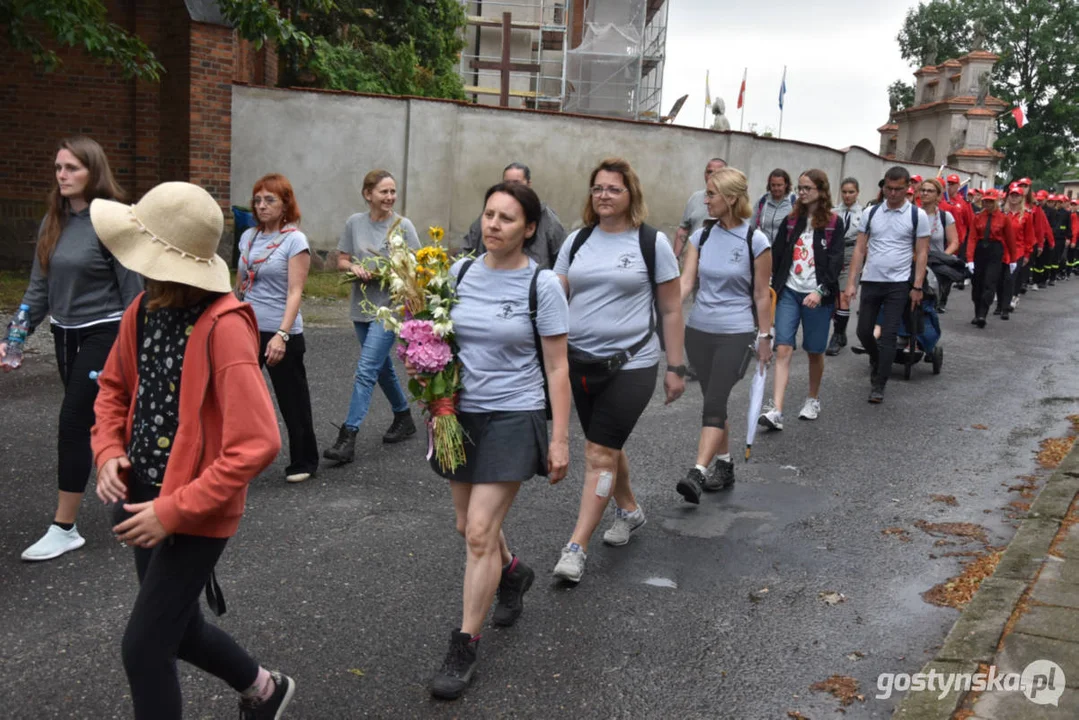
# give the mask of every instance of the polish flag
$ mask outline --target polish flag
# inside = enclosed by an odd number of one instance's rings
[[[1021,128],[1025,125],[1027,120],[1025,111],[1022,105],[1019,104],[1010,111],[1015,120],[1017,127]]]
[[[744,105],[745,93],[746,87],[746,83],[747,67],[744,71],[743,78],[741,84],[737,102],[736,109],[741,109]]]

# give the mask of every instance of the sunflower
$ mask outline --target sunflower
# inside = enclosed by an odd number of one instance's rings
[[[445,233],[444,229],[440,226],[430,226],[428,229],[428,233],[432,240],[436,243],[441,243],[444,237]]]

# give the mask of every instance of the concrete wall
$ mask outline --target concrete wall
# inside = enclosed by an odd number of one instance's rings
[[[531,166],[536,193],[556,211],[568,228],[579,225],[591,170],[604,156],[623,155],[640,173],[651,223],[673,235],[689,195],[702,186],[704,164],[717,155],[748,174],[753,201],[765,192],[767,176],[774,167],[786,167],[793,177],[808,168],[819,168],[828,173],[836,196],[841,178],[854,175],[861,183],[863,201],[875,197],[878,180],[893,162],[857,147],[842,151],[805,143],[681,127],[482,107],[463,103],[235,86],[233,92],[231,203],[247,206],[254,181],[267,172],[283,172],[294,185],[303,216],[302,226],[317,250],[332,250],[348,215],[366,209],[360,193],[364,173],[375,168],[389,169],[398,179],[399,211],[410,218],[423,236],[428,225],[443,225],[455,243],[479,214],[484,190],[500,179],[502,167],[515,160]],[[914,173],[935,177],[938,168],[905,164]]]

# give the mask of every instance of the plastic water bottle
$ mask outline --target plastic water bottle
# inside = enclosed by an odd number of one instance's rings
[[[30,307],[25,304],[21,304],[13,322],[10,326],[8,331],[6,352],[2,364],[15,368],[20,366],[23,359],[25,342],[29,333],[30,323]]]

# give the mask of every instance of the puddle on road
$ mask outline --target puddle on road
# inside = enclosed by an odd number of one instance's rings
[[[664,588],[677,589],[678,585],[674,580],[662,577],[651,577],[643,581],[643,584],[651,586]]]

